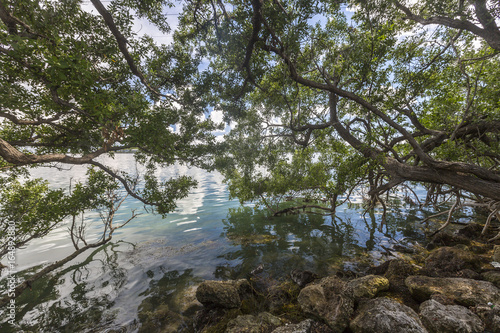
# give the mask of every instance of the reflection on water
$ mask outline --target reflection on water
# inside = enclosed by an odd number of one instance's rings
[[[189,196],[178,203],[178,209],[165,219],[147,213],[136,200],[127,199],[117,218],[127,220],[132,209],[143,210],[138,218],[115,234],[113,243],[79,256],[58,271],[38,281],[16,301],[16,322],[21,326],[11,329],[4,323],[1,332],[17,332],[21,329],[37,332],[104,332],[113,329],[122,332],[135,332],[140,329],[163,324],[161,318],[168,318],[182,327],[184,321],[177,315],[185,310],[179,299],[187,297],[185,293],[203,279],[244,278],[259,265],[264,265],[264,273],[273,278],[282,278],[293,269],[309,269],[321,275],[337,270],[342,260],[351,258],[363,252],[370,252],[375,258],[380,257],[380,245],[388,246],[400,238],[422,239],[416,211],[404,210],[388,212],[386,225],[380,230],[380,213],[375,211],[363,216],[359,207],[342,206],[338,208],[336,217],[315,215],[296,215],[268,218],[264,212],[251,207],[241,207],[238,202],[228,200],[228,194],[219,174],[178,166],[174,168],[160,170],[159,175],[166,178],[179,174],[187,174],[196,179],[199,185]],[[29,269],[22,274],[30,274],[30,269],[39,269],[39,265],[62,259],[73,251],[68,235],[67,226],[63,225],[54,233],[18,251],[17,261],[19,269]],[[43,168],[36,170],[37,176],[49,178],[53,187],[67,187],[71,179],[83,179],[85,172],[83,167],[74,167],[65,173]],[[133,172],[136,168],[132,155],[126,154],[101,161],[111,167],[119,166]],[[101,226],[98,215],[90,213],[86,217],[92,224],[88,232],[99,235]],[[4,278],[0,283],[4,290],[6,282]]]
[[[126,271],[117,264],[118,255],[121,241],[113,244],[108,244],[87,254],[88,255],[83,262],[68,266],[54,274],[49,275],[36,281],[29,290],[16,299],[17,311],[16,320],[22,319],[21,324],[23,329],[30,332],[84,332],[90,327],[96,330],[114,321],[114,315],[110,309],[113,305],[117,294],[126,280]],[[13,328],[6,325],[1,332],[19,332],[18,328]],[[29,274],[31,269],[22,273],[22,275]],[[34,269],[41,269],[37,265]]]
[[[223,236],[231,242],[234,248],[220,256],[228,262],[216,268],[215,277],[222,279],[234,279],[248,277],[248,273],[261,264],[270,277],[277,279],[283,278],[293,269],[307,269],[322,275],[333,273],[343,261],[354,257],[363,252],[377,251],[380,245],[388,245],[398,239],[405,238],[424,241],[423,236],[415,222],[416,218],[404,218],[398,214],[389,214],[383,233],[379,232],[379,220],[372,211],[367,218],[352,219],[352,214],[344,213],[343,218],[310,214],[311,215],[295,215],[280,217],[266,217],[263,211],[259,211],[248,207],[229,208],[227,218],[223,220],[224,228]]]

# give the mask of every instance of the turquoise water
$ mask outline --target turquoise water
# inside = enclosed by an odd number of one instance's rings
[[[391,211],[383,228],[379,229],[381,214],[377,210],[363,217],[359,198],[339,208],[335,217],[310,214],[270,217],[250,204],[242,206],[235,200],[228,200],[228,193],[219,173],[208,173],[198,169],[179,166],[157,172],[161,178],[181,174],[192,175],[200,183],[189,196],[178,203],[178,209],[165,219],[149,213],[135,200],[127,199],[116,217],[117,222],[127,220],[134,208],[142,214],[115,233],[111,243],[99,249],[89,250],[48,277],[37,282],[16,301],[17,309],[16,321],[25,331],[44,332],[103,332],[113,328],[125,332],[135,332],[139,326],[138,309],[167,303],[173,311],[179,311],[172,300],[204,279],[228,279],[247,277],[250,271],[262,264],[267,277],[275,279],[283,278],[293,269],[310,269],[321,275],[330,273],[344,265],[343,261],[367,253],[376,260],[384,258],[380,246],[389,246],[402,238],[423,241],[420,222],[422,215],[415,210],[403,209]],[[31,244],[17,253],[18,270],[28,275],[31,270],[63,258],[74,251],[69,237],[67,225],[62,225],[52,234]],[[76,166],[66,171],[43,168],[36,169],[35,176],[48,178],[53,186],[67,187],[70,182],[83,179],[86,168]],[[107,165],[132,171],[136,168],[132,154],[119,154],[115,158],[103,160]],[[100,237],[101,223],[97,213],[89,213],[85,215],[89,225],[88,234],[89,242]]]

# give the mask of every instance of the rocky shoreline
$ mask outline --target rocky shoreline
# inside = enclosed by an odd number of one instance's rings
[[[478,332],[500,333],[500,264],[500,244],[483,243],[480,235],[482,227],[477,224],[470,224],[456,233],[442,232],[437,234],[426,248],[406,247],[389,249],[400,254],[376,267],[369,267],[362,275],[340,270],[334,275],[319,277],[309,271],[291,271],[289,280],[281,281],[270,281],[255,274],[248,279],[229,281],[205,281],[185,295],[183,299],[184,308],[181,315],[174,316],[167,311],[161,328],[145,320],[139,332],[201,332],[250,333],[369,332],[429,332],[433,333]]]

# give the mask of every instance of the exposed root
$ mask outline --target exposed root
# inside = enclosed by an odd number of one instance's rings
[[[487,219],[484,227],[481,233],[481,236],[485,235],[490,224],[493,218],[493,217],[497,216],[498,219],[499,213],[498,215],[499,210],[497,209],[495,210],[493,210],[489,215]]]
[[[451,222],[451,218],[454,211],[456,210],[460,203],[460,196],[457,192],[457,198],[455,202],[451,208],[448,212],[447,220],[446,221],[444,225],[439,228],[434,232],[431,235],[431,237],[435,235],[439,232],[445,229]]]

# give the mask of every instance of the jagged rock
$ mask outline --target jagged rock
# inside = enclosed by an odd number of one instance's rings
[[[467,269],[472,270],[476,270],[480,268],[480,263],[475,255],[466,250],[455,247],[442,247],[433,251],[426,259],[422,274],[435,277],[458,277],[457,272]]]
[[[424,301],[430,298],[432,294],[441,294],[452,300],[459,305],[470,306],[485,304],[490,302],[494,304],[500,305],[500,289],[494,286],[491,282],[467,279],[459,278],[436,278],[424,276],[411,276],[404,280],[414,298],[420,301]]]
[[[465,307],[457,305],[443,305],[433,300],[424,301],[420,306],[420,317],[425,327],[432,333],[469,333],[482,332],[484,329],[484,325],[480,318],[471,311]]]
[[[322,279],[319,281],[309,285],[302,289],[298,297],[298,302],[304,312],[319,318],[329,325],[334,332],[342,332],[348,325],[350,317],[354,309],[354,302],[352,294],[352,290],[345,282],[334,276],[330,276]]]
[[[350,329],[355,333],[392,333],[396,332],[401,333],[428,333],[421,322],[417,313],[410,308],[391,299],[383,297],[369,300],[360,307],[358,314],[350,324]]]
[[[275,328],[282,325],[282,321],[277,317],[267,312],[263,312],[258,314],[257,316],[249,315],[241,315],[232,320],[228,322],[227,327],[225,333],[252,333],[271,332]]]
[[[314,273],[310,271],[304,270],[292,270],[290,274],[292,281],[299,285],[299,287],[303,288],[305,286],[309,283],[313,282],[314,280],[318,278],[318,276]]]
[[[474,307],[474,311],[481,319],[485,325],[485,332],[492,333],[500,333],[500,307],[496,306],[488,305],[478,306]]]
[[[385,277],[374,275],[368,275],[363,277],[352,280],[348,282],[348,286],[353,290],[353,296],[356,301],[362,298],[373,298],[380,291],[389,290],[389,280]]]
[[[310,333],[313,325],[314,321],[310,319],[307,319],[297,324],[293,324],[279,327],[272,331],[272,333]]]
[[[500,264],[500,245],[495,245],[494,248],[493,252],[492,261],[497,262],[499,262]]]
[[[242,300],[251,294],[251,286],[247,280],[241,279],[243,280],[229,281],[205,281],[199,285],[196,291],[196,297],[200,303],[208,307],[218,307],[230,309],[231,308],[238,308],[240,305]]]
[[[500,271],[488,271],[483,273],[480,275],[484,278],[483,279],[492,283],[498,288],[500,288]]]

